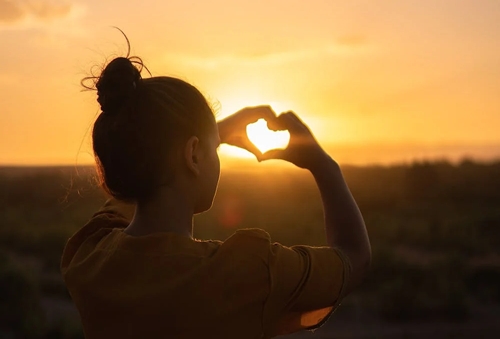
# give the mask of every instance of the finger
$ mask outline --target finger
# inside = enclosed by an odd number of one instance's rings
[[[302,120],[297,116],[295,112],[291,111],[288,111],[287,114],[290,118],[291,120],[292,118],[295,122],[303,125],[304,124]]]
[[[290,121],[292,121],[297,124],[301,125],[305,125],[303,121],[297,116],[295,112],[291,111],[287,111],[285,114]]]
[[[291,111],[287,111],[287,112],[282,113],[274,119],[272,120],[267,121],[267,124],[268,128],[275,131],[280,130],[285,130],[290,129],[290,126],[293,130],[293,125],[301,125],[302,123],[298,117],[296,117],[295,113]]]
[[[286,127],[286,129],[293,133],[298,133],[303,132],[303,124],[298,121],[295,116],[293,112],[286,112],[277,117],[277,121],[281,126]]]
[[[259,161],[262,161],[276,159],[286,160],[286,151],[281,149],[275,149],[266,152],[261,155]]]
[[[274,119],[266,119],[267,127],[269,129],[273,131],[279,131],[286,130],[287,128],[285,123],[284,125],[279,116],[277,117],[272,118]]]
[[[242,148],[250,152],[256,157],[258,161],[261,161],[262,153],[248,138],[242,140]]]
[[[246,137],[242,137],[234,138],[228,141],[228,144],[246,150],[251,153],[254,154],[256,158],[260,161],[260,157],[263,153],[245,136]]]
[[[292,122],[286,117],[286,113],[282,113],[282,114],[275,118],[276,119],[266,121],[267,123],[267,127],[271,130],[276,131],[289,130],[290,127]]]
[[[248,107],[240,111],[240,112],[245,111],[245,113],[243,117],[244,123],[249,124],[257,121],[260,119],[264,119],[267,121],[271,121],[275,119],[276,119],[276,114],[269,105],[264,105],[260,106]]]
[[[252,118],[257,119],[257,120],[262,118],[265,119],[272,119],[276,118],[276,114],[270,105],[263,105],[261,106],[256,106],[251,108],[250,110]]]

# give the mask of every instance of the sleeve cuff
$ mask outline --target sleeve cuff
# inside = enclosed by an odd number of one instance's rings
[[[317,329],[326,323],[330,317],[340,305],[346,293],[346,287],[349,281],[351,270],[351,266],[349,258],[338,248],[333,248],[337,253],[341,260],[343,264],[343,276],[341,289],[337,300],[320,322],[315,325],[305,328],[305,330],[309,331],[313,331]]]

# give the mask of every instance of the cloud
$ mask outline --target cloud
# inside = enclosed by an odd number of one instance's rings
[[[0,0],[0,24],[5,25],[15,25],[27,21],[40,21],[45,22],[50,21],[68,16],[72,12],[73,5],[67,1],[63,0]]]
[[[355,38],[351,37],[349,39],[345,38],[332,44],[328,44],[315,48],[291,50],[287,50],[279,52],[261,53],[257,55],[246,53],[237,53],[209,56],[204,56],[185,54],[169,54],[165,57],[169,62],[202,69],[211,70],[234,66],[238,67],[255,66],[273,66],[287,64],[296,62],[311,61],[323,58],[361,55],[369,53],[373,53],[373,49],[368,47],[364,38],[360,37]]]
[[[15,22],[24,18],[26,12],[21,8],[20,3],[12,1],[6,0],[0,0],[0,22],[9,23]]]
[[[72,7],[71,3],[59,1],[60,2],[37,0],[39,1],[30,0],[32,1],[27,1],[27,5],[31,12],[33,16],[39,19],[44,20],[49,20],[58,18],[65,17],[71,12]]]
[[[225,50],[219,50],[214,54],[210,53],[181,51],[175,52],[171,51],[164,55],[164,62],[181,66],[192,67],[205,70],[213,70],[230,67],[280,66],[284,64],[290,64],[306,62],[318,62],[325,59],[338,58],[364,57],[368,55],[372,56],[380,52],[379,47],[364,34],[351,33],[332,37],[316,42],[310,46],[305,46],[298,44],[284,48],[280,46],[272,46],[264,44],[251,48],[246,48],[247,46],[236,43]]]

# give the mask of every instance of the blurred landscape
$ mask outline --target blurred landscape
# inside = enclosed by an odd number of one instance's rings
[[[360,288],[346,299],[327,324],[314,333],[296,333],[288,338],[496,338],[500,330],[500,171],[500,162],[479,163],[467,160],[452,164],[446,161],[416,162],[406,165],[360,167],[344,166],[343,172],[365,218],[373,248],[372,272]],[[97,186],[93,167],[0,167],[0,328],[0,338],[83,338],[78,316],[59,274],[59,261],[65,242],[107,199]],[[223,168],[218,192],[213,208],[196,218],[195,238],[225,240],[238,228],[258,227],[267,230],[275,241],[288,245],[299,244],[324,245],[323,216],[319,193],[310,174],[296,168],[265,165],[232,169]]]

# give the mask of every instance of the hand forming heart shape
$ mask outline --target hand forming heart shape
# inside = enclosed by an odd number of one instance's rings
[[[259,106],[255,107],[248,107],[241,110],[218,123],[219,133],[221,142],[242,148],[254,154],[259,161],[274,159],[281,159],[292,163],[301,168],[306,168],[310,169],[323,161],[330,159],[328,155],[318,143],[307,126],[294,112],[290,111],[277,116],[270,106]],[[263,126],[267,121],[267,127],[274,131],[284,131],[280,133],[281,144],[272,143],[270,135],[274,135],[276,133],[268,130]],[[264,153],[256,146],[257,142],[264,149],[265,146],[274,149],[269,150]],[[254,134],[252,131],[254,125],[257,125],[256,130],[261,132]],[[261,118],[263,121],[256,124]],[[285,147],[284,149],[272,147]],[[267,134],[267,138],[262,136]]]
[[[257,106],[255,107],[247,107],[237,112],[218,123],[219,133],[222,142],[231,145],[242,148],[254,154],[259,161],[261,159],[263,150],[286,146],[289,139],[289,135],[287,131],[278,133],[280,142],[278,143],[273,142],[274,138],[270,138],[269,133],[273,134],[275,133],[266,129],[266,121],[272,125],[277,120],[276,113],[268,106]],[[263,120],[254,127],[253,124],[260,120]]]

